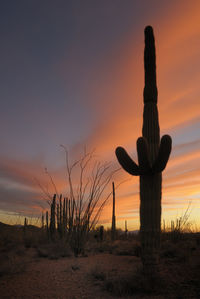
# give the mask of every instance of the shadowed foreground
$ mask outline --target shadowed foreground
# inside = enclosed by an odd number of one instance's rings
[[[115,276],[120,269],[120,273],[126,272],[128,265],[138,265],[138,257],[131,258],[127,256],[115,256],[108,254],[100,254],[87,257],[77,258],[73,257],[67,258],[62,258],[58,260],[52,260],[41,258],[37,258],[31,249],[29,252],[29,259],[26,263],[25,269],[20,273],[6,275],[0,279],[0,288],[1,298],[63,298],[78,299],[83,298],[87,299],[100,298],[114,298],[103,288],[105,273],[109,272]]]
[[[39,229],[29,231],[30,238],[23,238],[23,230],[11,228],[12,227],[2,227],[0,237],[0,298],[65,298],[69,299],[122,298],[200,298],[200,233],[178,233],[175,231],[171,233],[163,233],[162,238],[160,256],[160,272],[157,280],[151,281],[147,281],[141,270],[142,269],[141,258],[141,248],[137,235],[129,235],[113,242],[106,238],[102,243],[91,238],[86,247],[84,256],[75,257],[67,245],[61,240],[53,243],[45,241],[44,236]]]
[[[58,251],[59,247],[55,248],[38,246],[36,249],[32,247],[28,248],[18,246],[10,248],[1,248],[0,263],[0,290],[1,298],[70,298],[68,299],[122,298],[200,298],[200,285],[199,281],[200,273],[200,239],[198,234],[187,238],[183,238],[179,240],[164,240],[162,244],[160,270],[160,275],[157,280],[152,282],[146,281],[141,271],[140,247],[137,240],[118,240],[111,244],[105,243],[90,250],[86,256],[75,257],[71,254],[67,253],[68,256],[62,257],[63,253]]]

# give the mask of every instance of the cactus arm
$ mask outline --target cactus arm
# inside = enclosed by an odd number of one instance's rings
[[[124,148],[120,147],[117,147],[115,152],[117,157],[118,161],[124,170],[128,172],[130,174],[136,176],[140,175],[139,168],[137,164],[133,161],[127,153]]]
[[[169,159],[170,154],[171,152],[172,144],[172,140],[170,136],[168,135],[164,135],[161,139],[161,141],[157,158],[156,159],[152,168],[152,172],[154,173],[158,173],[163,171],[165,168]]]
[[[138,155],[139,171],[140,175],[149,174],[151,172],[151,168],[149,154],[148,142],[147,142],[146,138],[142,137],[139,137],[137,141],[137,151]]]

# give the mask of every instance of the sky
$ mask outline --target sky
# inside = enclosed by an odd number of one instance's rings
[[[24,217],[36,218],[49,207],[40,186],[48,186],[50,194],[54,192],[49,177],[45,172],[45,167],[53,179],[60,193],[67,193],[67,184],[65,174],[65,153],[60,145],[64,145],[68,149],[70,162],[77,161],[86,147],[89,152],[95,150],[95,160],[111,162],[114,168],[120,167],[115,156],[115,148],[120,145],[126,148],[130,155],[137,161],[136,148],[136,139],[141,136],[143,105],[144,69],[143,62],[144,40],[144,28],[148,25],[153,26],[156,44],[156,55],[159,117],[161,136],[165,134],[171,135],[173,142],[171,157],[163,174],[162,207],[162,218],[168,223],[183,215],[190,203],[190,221],[199,228],[200,224],[200,96],[200,25],[199,18],[200,4],[198,0],[153,1],[141,0],[67,0],[28,0],[2,0],[0,4],[0,120],[0,221],[14,224]],[[126,219],[130,230],[139,228],[139,184],[138,177],[132,177],[120,169],[113,179],[117,184],[123,182],[116,191],[116,216],[117,226],[123,228]],[[109,199],[100,218],[100,223],[109,226],[111,222],[111,199]],[[107,192],[113,187],[109,184]]]

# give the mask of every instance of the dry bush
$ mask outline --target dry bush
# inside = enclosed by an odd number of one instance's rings
[[[168,259],[168,261],[173,260],[173,262],[185,262],[189,261],[195,251],[197,251],[200,246],[198,244],[198,234],[194,233],[181,233],[181,238],[177,239],[175,243],[171,237],[168,232],[168,238],[166,235],[165,237],[161,244],[160,257],[164,259]]]
[[[155,294],[161,291],[160,290],[162,283],[160,280],[159,283],[155,283],[155,279],[148,278],[143,275],[141,267],[137,267],[132,271],[123,272],[118,273],[118,271],[106,271],[99,265],[94,265],[89,274],[94,280],[96,284],[100,284],[102,288],[110,293],[115,297],[125,297],[129,296],[133,297],[135,295],[142,295],[144,296],[151,293]]]
[[[92,267],[90,271],[89,275],[93,277],[91,278],[97,279],[95,280],[105,281],[106,277],[106,275],[107,275],[103,269],[100,265],[96,265]]]
[[[2,254],[0,258],[0,276],[8,275],[12,275],[21,273],[21,272],[25,271],[26,262],[22,259],[23,251],[16,251],[18,252],[13,252],[9,254]]]
[[[19,247],[23,245],[23,233],[21,229],[19,228],[7,225],[3,226],[1,224],[0,231],[0,248],[1,252],[6,251],[4,252],[12,251],[14,247],[15,248]]]
[[[112,245],[112,249],[111,253],[117,255],[124,255],[135,256],[139,257],[141,254],[141,246],[139,241],[135,240],[127,241],[129,240],[116,240]]]
[[[66,195],[62,200],[62,194],[59,195],[58,190],[51,175],[46,171],[55,192],[54,197],[49,193],[48,189],[44,188],[38,181],[38,183],[43,193],[51,206],[50,229],[50,236],[52,241],[55,238],[56,234],[60,232],[61,237],[67,238],[74,255],[84,254],[86,242],[87,242],[89,232],[94,229],[99,220],[102,211],[112,193],[109,188],[109,184],[114,175],[119,169],[114,169],[111,163],[107,163],[98,162],[94,154],[94,151],[88,153],[85,149],[84,153],[80,159],[70,163],[67,149],[62,145],[61,145],[65,152],[66,162],[66,172],[67,184]]]
[[[38,246],[37,251],[39,257],[43,257],[51,259],[57,259],[65,257],[69,257],[73,254],[72,253],[69,246],[66,242],[62,240],[58,240],[58,241],[53,243],[51,242]]]
[[[27,248],[36,248],[42,244],[48,242],[48,238],[46,232],[40,228],[36,227],[28,226],[26,227],[26,231],[23,230],[23,238],[24,246]]]

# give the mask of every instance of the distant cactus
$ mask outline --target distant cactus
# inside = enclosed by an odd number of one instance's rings
[[[127,224],[127,220],[125,220],[125,237],[127,237],[128,231]]]
[[[116,155],[119,162],[126,171],[132,175],[140,176],[140,228],[142,252],[142,258],[144,270],[148,272],[153,270],[157,264],[158,260],[157,260],[160,243],[161,219],[161,189],[162,175],[161,173],[165,168],[169,158],[171,150],[171,137],[168,135],[163,136],[160,141],[160,137],[157,104],[156,68],[155,58],[155,44],[152,26],[147,26],[145,29],[145,43],[144,58],[145,76],[144,99],[143,125],[142,134],[143,137],[138,138],[137,143],[138,160],[139,166],[133,161],[122,147],[118,147],[116,150]]]
[[[48,211],[46,211],[46,230],[47,236],[49,239],[49,218]]]
[[[56,214],[56,194],[55,194],[52,201],[51,205],[51,209],[50,224],[50,234],[52,239],[54,238],[56,226],[55,220],[56,220],[55,218]]]
[[[68,199],[64,198],[63,201],[63,206],[62,221],[63,219],[62,225],[62,229],[64,236],[66,234],[67,222],[66,211],[67,213],[66,206],[66,200]]]
[[[59,215],[60,221],[60,234],[62,238],[63,235],[63,206],[64,208],[62,200],[62,195],[61,193],[59,201],[59,205],[60,217]]]
[[[115,208],[115,187],[114,182],[112,182],[112,186],[113,200],[112,216],[112,222],[111,235],[112,241],[114,241],[116,236],[116,223]]]
[[[56,204],[56,208],[57,210],[56,214],[57,218],[56,216],[57,220],[57,230],[59,233],[60,229],[60,209],[59,204]]]
[[[103,241],[104,233],[104,226],[100,226],[99,231],[99,238],[101,242]]]
[[[28,222],[27,218],[25,216],[24,220],[24,224],[23,229],[25,235],[26,233]]]
[[[26,217],[25,217],[24,222],[24,226],[25,228],[28,224],[28,221]]]
[[[41,222],[41,228],[44,229],[44,213],[42,211]]]

